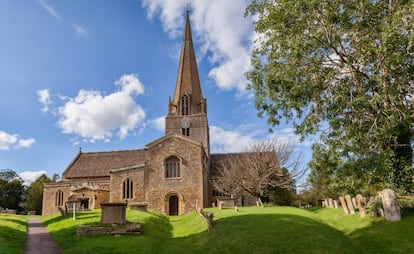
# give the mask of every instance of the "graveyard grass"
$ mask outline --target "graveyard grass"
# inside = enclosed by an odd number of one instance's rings
[[[27,217],[25,216],[5,214],[0,214],[0,253],[15,254],[19,253],[23,253],[26,239]]]
[[[64,253],[337,253],[410,253],[414,248],[414,213],[405,214],[401,222],[388,222],[378,218],[360,218],[358,214],[352,215],[344,215],[342,209],[329,209],[325,208],[303,209],[291,207],[241,207],[238,214],[231,208],[220,210],[212,207],[204,211],[214,213],[214,230],[208,234],[206,222],[195,212],[184,215],[167,217],[156,213],[127,210],[127,222],[139,222],[143,224],[142,229],[143,233],[139,236],[91,236],[75,237],[76,225],[100,223],[100,210],[78,214],[76,222],[70,217],[65,219],[60,216],[45,218],[44,223]]]
[[[72,217],[64,218],[60,216],[44,217],[43,221],[50,233],[64,253],[338,253],[411,253],[414,248],[414,212],[404,214],[401,222],[388,222],[379,218],[360,218],[358,214],[352,215],[344,215],[342,209],[332,209],[322,208],[302,209],[291,207],[241,207],[238,214],[231,208],[220,210],[212,207],[204,211],[214,213],[214,230],[208,234],[206,222],[195,212],[184,215],[168,217],[157,213],[127,210],[127,222],[141,222],[143,234],[138,236],[76,236],[76,226],[86,224],[99,224],[100,216],[100,210],[78,213],[77,220],[73,221]],[[16,215],[0,215],[0,253],[23,253],[26,236],[27,217]]]

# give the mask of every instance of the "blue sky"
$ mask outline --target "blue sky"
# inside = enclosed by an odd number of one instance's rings
[[[28,181],[42,174],[61,174],[82,147],[83,152],[139,149],[164,134],[164,118],[167,112],[168,98],[173,95],[175,84],[187,1],[159,0],[89,0],[55,1],[49,0],[17,1],[0,1],[0,106],[0,169],[13,169]],[[243,74],[249,67],[249,53],[255,37],[252,18],[244,16],[244,9],[249,1],[200,0],[191,2],[190,13],[191,24],[204,98],[207,98],[212,152],[239,152],[255,141],[273,137],[297,143],[297,149],[303,152],[305,162],[310,158],[310,142],[300,143],[289,125],[279,126],[270,134],[265,119],[258,118],[252,94],[244,90],[247,83]]]

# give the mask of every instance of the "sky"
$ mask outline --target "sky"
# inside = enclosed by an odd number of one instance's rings
[[[27,184],[42,174],[60,175],[80,151],[87,152],[141,149],[147,144],[164,135],[164,121],[168,108],[168,98],[173,96],[177,74],[187,1],[181,0],[78,0],[64,1],[42,0],[22,1],[0,0],[0,169],[11,169],[20,174]],[[269,138],[295,143],[297,150],[303,154],[304,163],[311,159],[310,140],[300,143],[290,124],[276,126],[270,134],[266,119],[258,118],[252,93],[246,90],[247,81],[244,74],[250,67],[250,52],[257,37],[254,32],[252,17],[244,17],[244,11],[249,1],[195,0],[189,4],[191,26],[203,95],[207,100],[212,153],[239,152],[255,142]]]

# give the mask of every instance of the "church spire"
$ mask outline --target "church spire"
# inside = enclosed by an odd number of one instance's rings
[[[200,84],[196,60],[193,45],[192,35],[191,31],[188,8],[187,7],[185,26],[182,45],[179,65],[178,70],[175,90],[173,99],[169,103],[169,115],[185,115],[206,113],[206,101],[203,97]]]

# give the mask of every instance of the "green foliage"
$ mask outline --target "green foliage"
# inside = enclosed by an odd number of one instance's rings
[[[26,235],[27,217],[25,216],[4,214],[0,214],[0,253],[15,254],[24,254],[24,248],[26,239]]]
[[[351,190],[356,190],[361,184],[361,178],[370,180],[372,172],[383,170],[380,175],[384,185],[392,185],[400,191],[410,191],[412,187],[412,141],[414,116],[412,95],[414,91],[414,6],[411,1],[372,1],[329,1],[307,0],[290,1],[284,0],[253,0],[246,10],[246,15],[256,15],[255,29],[259,36],[258,43],[252,54],[253,69],[246,74],[250,83],[247,88],[254,91],[259,116],[266,116],[271,127],[279,124],[282,118],[292,123],[298,133],[304,137],[310,134],[320,133],[320,147],[315,146],[310,181],[315,190],[315,194],[326,195],[332,194],[328,186],[346,182]],[[388,169],[370,167],[367,163],[360,167],[359,163],[379,155],[390,158]],[[373,179],[372,185],[367,193],[375,189],[378,179]],[[347,179],[338,178],[341,173],[336,170],[346,172]],[[351,174],[351,168],[363,171]],[[385,178],[385,171],[389,171],[389,177]],[[347,186],[337,186],[340,190]]]
[[[27,211],[31,211],[31,210],[36,212],[36,214],[42,214],[43,191],[43,184],[45,183],[49,183],[52,181],[46,175],[42,175],[33,182],[32,182],[28,188],[27,193],[25,206],[25,210]]]
[[[22,180],[14,171],[10,170],[0,170],[0,207],[12,209],[21,210],[21,206],[20,206],[22,202],[24,197],[23,197],[25,189]]]

